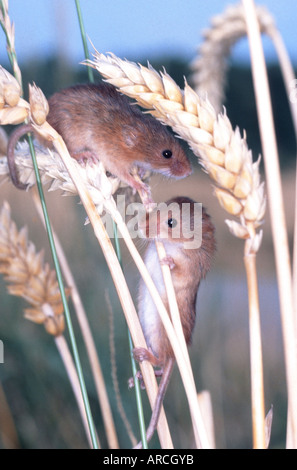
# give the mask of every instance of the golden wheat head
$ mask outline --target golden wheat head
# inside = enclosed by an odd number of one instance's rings
[[[0,213],[0,271],[4,276],[9,294],[23,297],[32,307],[24,309],[25,318],[39,324],[44,324],[47,332],[56,336],[62,334],[64,330],[64,323],[63,306],[59,287],[56,278],[55,271],[51,270],[48,264],[44,262],[42,252],[37,253],[33,243],[28,240],[27,232],[26,228],[22,228],[19,232],[11,217],[10,208],[7,202],[4,203]]]

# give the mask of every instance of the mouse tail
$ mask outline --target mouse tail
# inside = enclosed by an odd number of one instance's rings
[[[19,181],[15,160],[15,154],[14,156],[15,147],[20,138],[26,134],[30,132],[35,131],[34,130],[31,124],[24,124],[12,132],[9,139],[7,147],[7,162],[9,171],[13,184],[19,189],[23,190],[27,188],[27,186]]]

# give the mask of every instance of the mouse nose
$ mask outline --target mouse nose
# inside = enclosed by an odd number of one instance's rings
[[[192,173],[192,169],[191,165],[189,161],[180,161],[176,160],[171,168],[172,172],[176,178],[183,178],[188,176]]]

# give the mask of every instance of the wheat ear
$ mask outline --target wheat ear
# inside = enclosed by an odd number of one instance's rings
[[[231,53],[231,49],[236,43],[240,39],[246,35],[246,25],[243,7],[241,3],[228,6],[222,13],[212,18],[210,27],[203,32],[203,41],[201,45],[198,49],[197,57],[193,60],[191,67],[193,72],[190,78],[193,87],[197,93],[202,96],[206,95],[214,107],[218,112],[221,110],[224,97],[225,79],[228,67],[228,59]],[[265,7],[259,5],[255,8],[261,32],[269,35],[271,30],[274,26],[274,20],[270,13]]]

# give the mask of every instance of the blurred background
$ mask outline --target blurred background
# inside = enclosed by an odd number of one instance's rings
[[[155,201],[164,201],[175,195],[189,196],[205,205],[215,224],[218,247],[213,269],[201,286],[197,306],[197,321],[190,353],[198,392],[209,389],[212,400],[217,448],[252,448],[247,290],[243,262],[243,243],[230,234],[225,223],[226,216],[214,197],[211,182],[198,165],[196,157],[188,150],[195,172],[185,181],[171,182],[154,175],[150,181]],[[21,299],[7,295],[4,279],[0,276],[0,338],[4,344],[4,363],[0,365],[0,384],[4,395],[0,401],[0,447],[41,448],[83,448],[87,445],[74,398],[53,339],[40,327],[24,319],[22,313],[26,303]],[[158,70],[164,67],[182,88],[185,76],[191,82],[191,64],[201,43],[203,30],[209,27],[211,18],[233,2],[214,0],[207,2],[168,0],[163,1],[97,2],[85,0],[81,6],[87,34],[98,51],[110,52],[145,65],[148,61]],[[110,332],[110,315],[104,300],[107,290],[113,306],[118,380],[125,409],[135,434],[139,436],[134,390],[128,390],[127,381],[131,374],[127,333],[124,317],[103,256],[89,225],[84,225],[85,213],[76,197],[63,197],[57,192],[45,193],[51,220],[62,243],[85,306],[97,347],[112,407],[121,447],[128,449],[131,445],[118,412],[111,375]],[[56,90],[74,83],[87,81],[86,67],[80,64],[84,58],[74,0],[11,0],[9,4],[10,18],[15,23],[16,47],[26,95],[28,82],[35,82],[48,97]],[[265,220],[263,242],[257,258],[263,342],[266,412],[273,405],[274,414],[270,447],[284,447],[286,432],[286,388],[279,306],[268,208]],[[270,41],[264,36],[264,49],[267,61],[282,174],[290,246],[292,246],[294,212],[296,143],[287,100],[275,52]],[[246,130],[248,143],[256,159],[261,152],[247,41],[244,37],[233,48],[229,61],[224,104],[232,124]],[[7,200],[11,206],[12,216],[20,228],[26,224],[29,229],[29,237],[39,250],[44,248],[46,260],[51,262],[48,243],[29,193],[22,193],[7,182],[0,185],[0,202]],[[187,402],[177,367],[164,403],[175,446],[179,448],[189,448],[194,445]],[[296,2],[288,0],[284,4],[273,0],[262,1],[274,17],[288,49],[292,62],[296,65]],[[106,446],[100,410],[97,402],[94,385],[78,326],[73,315],[88,390],[97,430],[103,446]],[[123,244],[123,267],[135,299],[138,273]],[[10,71],[5,48],[5,37],[1,31],[0,63]],[[4,398],[13,422],[14,433],[3,420]],[[150,415],[144,391],[143,396],[147,420]],[[152,446],[159,446],[156,438]]]

